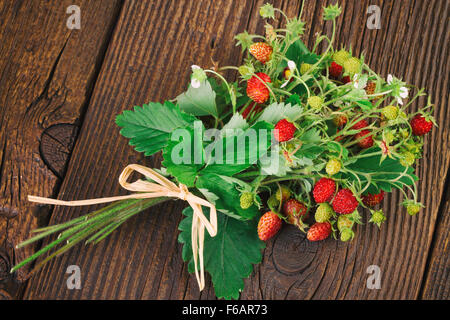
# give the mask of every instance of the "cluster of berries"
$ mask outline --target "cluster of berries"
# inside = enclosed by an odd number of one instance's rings
[[[352,191],[348,189],[344,188],[339,189],[338,185],[333,179],[324,177],[317,181],[315,185],[312,193],[317,206],[314,216],[314,223],[309,229],[307,233],[307,239],[311,241],[318,241],[327,239],[334,229],[333,226],[336,222],[339,231],[341,241],[347,241],[353,239],[354,235],[352,228],[355,223],[360,223],[360,217],[357,210],[359,203]],[[271,238],[280,230],[283,220],[302,229],[306,227],[305,221],[308,216],[308,209],[305,203],[294,198],[290,198],[291,194],[290,190],[283,186],[280,187],[282,197],[279,196],[280,192],[269,199],[269,202],[275,199],[279,201],[274,204],[279,207],[278,203],[282,202],[282,214],[278,214],[276,210],[266,212],[260,219],[258,226],[258,234],[261,240],[265,241]],[[362,201],[366,207],[374,207],[381,203],[384,198],[384,190],[377,194],[368,194],[362,197]],[[376,211],[372,210],[372,217],[371,222],[380,225],[385,219],[381,210]]]
[[[331,178],[324,177],[316,182],[313,191],[313,195],[317,208],[314,216],[315,222],[307,232],[307,240],[316,241],[327,239],[334,230],[336,225],[342,241],[347,241],[353,239],[354,233],[352,229],[355,223],[360,223],[360,217],[357,210],[360,201],[367,207],[372,208],[381,203],[385,194],[383,190],[376,194],[365,193],[359,200],[349,188],[339,188],[338,184]],[[272,196],[268,201],[268,208],[281,208],[282,210],[275,209],[267,212],[261,217],[258,226],[258,234],[261,240],[266,241],[272,237],[280,230],[283,220],[304,230],[308,225],[304,223],[308,216],[308,209],[306,203],[291,197],[291,192],[285,187],[281,185],[281,195]],[[367,149],[374,146],[373,126],[364,118],[363,114],[354,114],[351,119],[348,114],[340,113],[333,120],[338,132],[349,123],[353,124],[350,128],[355,134],[346,137],[337,135],[335,141],[341,142],[345,139],[351,139],[362,149]],[[253,102],[248,105],[242,113],[245,120],[249,115],[256,115],[262,112],[264,108],[263,104],[269,100],[270,94],[268,83],[272,82],[271,78],[263,72],[257,72],[248,79],[246,93]],[[334,53],[328,71],[330,79],[344,84],[352,82],[351,78],[361,72],[361,61],[343,49]],[[294,137],[297,130],[296,124],[286,119],[282,119],[275,126],[275,139],[281,143],[291,141]],[[432,130],[433,122],[424,114],[417,114],[411,119],[410,124],[413,135],[422,136]],[[269,44],[262,42],[251,44],[249,51],[255,59],[264,64],[270,61],[273,50]],[[381,109],[380,122],[393,120],[403,115],[398,106],[389,105]],[[416,157],[411,149],[418,149],[418,143],[412,142],[410,148],[403,151],[403,158],[399,161],[405,166],[411,166],[415,161]],[[342,165],[340,159],[332,158],[327,163],[325,168],[326,172],[330,177],[340,172]],[[308,106],[313,109],[320,110],[324,102],[323,98],[318,96],[310,96],[307,101]],[[372,215],[370,221],[379,226],[386,218],[381,210],[371,210]],[[420,210],[421,205],[411,201],[405,204],[409,214],[414,215]],[[375,82],[368,81],[364,89],[369,97],[375,94],[376,88]],[[393,141],[395,137],[389,136],[390,131],[380,144],[383,151],[389,152],[387,145]],[[311,71],[312,65],[303,62],[300,67],[300,75]],[[282,76],[287,80],[291,80],[291,71],[288,67],[283,70]],[[380,98],[375,96],[374,100]]]

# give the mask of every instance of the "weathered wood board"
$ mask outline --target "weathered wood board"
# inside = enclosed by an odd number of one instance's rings
[[[45,210],[26,203],[25,196],[30,193],[67,199],[79,199],[124,194],[115,181],[122,170],[129,162],[159,167],[160,156],[147,159],[136,153],[119,134],[113,118],[122,111],[149,101],[163,101],[174,97],[185,89],[192,64],[211,66],[213,60],[223,65],[236,65],[243,59],[240,49],[234,46],[233,36],[246,29],[253,33],[264,33],[264,23],[257,12],[264,1],[155,1],[84,1],[80,8],[86,13],[84,30],[70,31],[65,26],[65,9],[69,4],[52,1],[40,6],[38,1],[28,1],[31,7],[0,4],[0,23],[0,122],[1,188],[0,211],[11,219],[0,220],[1,240],[11,246],[27,236]],[[340,1],[344,12],[338,20],[337,44],[352,48],[355,55],[363,53],[373,69],[385,76],[391,73],[430,92],[436,107],[435,113],[439,126],[426,139],[425,152],[416,173],[422,178],[419,187],[420,199],[428,207],[412,218],[398,205],[402,200],[399,193],[389,194],[383,205],[389,220],[380,231],[372,225],[359,225],[356,239],[348,245],[331,240],[310,244],[295,228],[287,227],[266,247],[263,263],[247,281],[241,299],[449,299],[449,258],[447,246],[450,218],[445,184],[450,158],[448,141],[449,35],[445,22],[449,17],[449,2],[444,0],[422,1],[350,1]],[[95,247],[78,246],[65,255],[51,262],[30,280],[23,297],[31,299],[214,299],[211,282],[200,294],[194,277],[189,275],[182,260],[177,228],[184,203],[172,201],[149,210],[130,220],[106,240]],[[39,152],[39,141],[43,131],[53,124],[76,123],[80,130],[67,168],[45,164]],[[331,32],[331,25],[322,22],[322,7],[334,1],[306,1],[302,16],[308,25],[303,41],[312,47],[317,32]],[[77,216],[92,208],[57,208],[53,210],[49,223],[57,223]],[[82,290],[68,290],[66,268],[70,265],[81,266]],[[378,264],[382,273],[381,290],[367,289],[367,267]],[[381,9],[381,29],[370,29],[366,27],[368,5],[378,5]],[[292,17],[301,11],[300,1],[272,1]],[[30,253],[32,249],[17,252],[16,260]],[[42,34],[30,32],[37,26]],[[421,100],[411,107],[416,108],[425,101]],[[10,105],[19,109],[13,112]]]

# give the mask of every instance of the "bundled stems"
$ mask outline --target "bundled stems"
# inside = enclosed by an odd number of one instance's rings
[[[44,254],[62,243],[66,242],[66,244],[51,254],[39,263],[31,272],[32,273],[36,271],[51,259],[65,252],[72,247],[85,239],[85,244],[92,243],[96,244],[105,238],[127,220],[137,214],[152,206],[168,200],[170,198],[152,198],[148,199],[136,199],[119,201],[111,204],[103,208],[88,214],[74,219],[65,223],[34,230],[41,233],[19,244],[16,248],[20,248],[36,242],[48,236],[61,232],[56,239],[35,253],[12,268],[11,273],[35,260]]]

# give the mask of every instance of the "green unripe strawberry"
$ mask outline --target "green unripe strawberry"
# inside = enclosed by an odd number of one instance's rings
[[[408,204],[406,208],[407,208],[407,212],[412,216],[416,214],[420,211],[421,206],[419,204],[411,203],[409,204]]]
[[[307,63],[302,63],[300,66],[300,74],[303,75],[305,74],[311,69],[312,65]]]
[[[386,217],[384,215],[382,210],[371,210],[372,215],[370,220],[368,221],[375,224],[379,227],[381,227],[381,225],[386,219]]]
[[[322,108],[323,104],[323,99],[321,97],[317,96],[310,96],[312,97],[308,98],[307,102],[309,106],[314,109],[319,110]]]
[[[326,170],[327,174],[332,175],[337,174],[341,169],[341,163],[339,160],[335,159],[330,159],[327,164],[326,166]]]
[[[409,137],[409,131],[407,129],[401,128],[400,128],[399,132],[401,137],[405,139]]]
[[[318,207],[315,213],[315,218],[316,222],[322,223],[330,220],[330,219],[334,214],[334,212],[331,206],[327,203],[321,203]]]
[[[253,193],[249,192],[245,192],[241,194],[240,199],[240,205],[242,209],[247,209],[253,205],[254,201],[254,197]]]
[[[335,52],[332,56],[333,61],[342,66],[344,65],[345,61],[351,57],[350,53],[344,50],[345,49],[340,49],[342,50]]]
[[[346,242],[352,240],[354,237],[354,232],[349,228],[345,228],[345,229],[341,231],[340,239],[342,242]]]
[[[395,106],[389,105],[391,106],[387,106],[382,109],[382,114],[386,119],[390,120],[394,120],[398,117],[399,113],[399,108],[396,106]]]
[[[267,201],[267,206],[273,211],[278,211],[278,209],[280,205],[280,201],[278,200],[277,199],[275,194],[271,195]]]
[[[352,76],[355,74],[359,73],[361,68],[361,64],[360,60],[354,57],[351,57],[345,61],[343,65],[345,72],[346,72]]]
[[[353,224],[353,223],[349,218],[347,215],[339,215],[337,223],[338,230],[341,231],[342,231],[347,228],[352,228]]]
[[[395,137],[394,133],[390,130],[384,133],[384,137],[385,141],[387,144],[391,144],[395,139]]]
[[[255,71],[253,67],[254,66],[247,65],[243,65],[238,68],[238,70],[239,72],[244,79],[250,79]]]
[[[285,186],[280,186],[282,187],[278,189],[276,193],[276,198],[280,203],[280,201],[283,202],[289,199],[291,195],[291,191]]]
[[[408,151],[407,151],[403,153],[403,158],[400,159],[400,164],[405,167],[408,167],[414,164],[415,160],[415,155],[412,153]]]

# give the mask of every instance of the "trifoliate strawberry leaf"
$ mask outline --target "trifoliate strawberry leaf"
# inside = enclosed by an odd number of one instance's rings
[[[352,170],[356,174],[357,174],[363,186],[369,181],[369,176],[371,183],[369,191],[371,193],[379,193],[380,189],[386,192],[391,192],[393,187],[402,190],[404,185],[413,185],[418,179],[411,167],[407,168],[403,167],[398,160],[387,157],[384,161],[380,163],[381,154],[371,156],[359,158],[356,162],[346,165],[346,169]],[[356,183],[359,183],[354,174],[345,173],[343,178]],[[380,151],[380,147],[373,147],[364,151],[360,155],[368,154]]]
[[[303,114],[303,108],[298,105],[294,105],[281,103],[274,103],[265,108],[263,112],[258,119],[260,121],[265,121],[269,123],[275,124],[282,119],[286,119],[292,122],[300,118]]]
[[[220,137],[215,141],[205,147],[206,159],[206,167],[202,170],[202,174],[213,173],[221,175],[231,176],[244,170],[257,163],[258,159],[266,155],[268,150],[271,146],[273,125],[263,121],[259,121],[251,127],[245,130],[239,130],[234,134]]]
[[[310,129],[304,133],[299,137],[302,142],[307,143],[317,143],[321,142],[322,139],[319,130],[312,128],[314,129]]]
[[[202,81],[199,88],[194,88],[190,84],[188,90],[177,97],[176,100],[181,109],[187,113],[197,116],[205,116],[210,115],[216,118],[219,116],[219,111],[215,101],[216,97],[216,94],[212,88],[209,81]]]
[[[121,127],[120,133],[125,137],[130,139],[129,144],[135,147],[136,151],[143,152],[147,157],[159,151],[166,146],[171,132],[177,128],[184,127],[194,122],[196,118],[183,112],[176,106],[168,101],[163,104],[151,102],[140,107],[136,106],[133,111],[127,109],[121,114],[116,117],[116,124]]]
[[[258,215],[259,211],[255,204],[246,209],[242,209],[240,206],[240,199],[241,193],[236,189],[237,185],[222,177],[216,174],[201,174],[196,181],[196,187],[202,192],[203,189],[208,190],[208,192],[204,194],[207,199],[215,205],[217,210],[234,218],[240,220],[248,220],[252,219]],[[211,193],[215,195],[219,195],[218,199],[209,198]]]
[[[178,181],[190,187],[194,186],[194,182],[197,176],[198,172],[204,165],[204,152],[202,143],[203,133],[203,126],[199,120],[192,126],[177,129],[171,134],[167,144],[163,151],[163,160],[162,165],[166,168],[168,173],[175,177]]]
[[[286,58],[295,62],[297,66],[299,66],[303,63],[315,64],[320,58],[319,56],[311,52],[301,40],[297,40],[292,44],[290,46],[286,53]]]
[[[212,238],[205,231],[204,250],[204,265],[205,269],[211,276],[214,287],[215,293],[218,298],[231,299],[238,299],[240,293],[244,288],[244,279],[250,276],[253,270],[253,264],[259,264],[262,260],[262,251],[265,247],[265,243],[258,238],[257,231],[257,220],[247,221],[239,221],[221,213],[218,213],[218,232],[216,236]],[[182,213],[187,217],[181,221],[179,225],[180,234],[177,240],[183,244],[182,255],[184,261],[188,262],[188,271],[194,273],[194,267],[191,242],[191,232],[193,212],[192,208],[188,207]],[[208,218],[209,214],[209,210],[205,209],[204,213]]]
[[[244,130],[248,128],[248,124],[246,120],[244,119],[242,115],[237,112],[230,118],[230,119],[223,127],[221,130],[221,136],[224,136],[235,135],[237,130],[235,129],[240,129]]]

